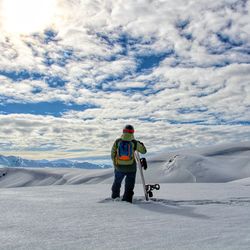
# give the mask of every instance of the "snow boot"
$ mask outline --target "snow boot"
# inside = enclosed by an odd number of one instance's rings
[[[132,203],[134,192],[132,191],[128,191],[130,192],[125,192],[123,196],[122,201],[126,201],[127,202]]]

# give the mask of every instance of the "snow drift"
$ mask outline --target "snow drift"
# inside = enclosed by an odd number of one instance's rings
[[[250,184],[250,142],[241,143],[235,144],[185,150],[180,150],[172,152],[163,152],[148,158],[148,169],[145,173],[146,183],[171,183],[218,182],[228,182],[244,179],[243,184]],[[0,167],[0,187],[14,187],[37,186],[77,184],[89,183],[112,183],[113,177],[113,169],[96,169],[92,170],[82,169],[52,168],[12,168]],[[140,178],[137,174],[137,183],[140,183]]]
[[[40,169],[34,168],[36,169],[24,168],[0,168],[0,188],[15,187],[41,186],[58,185],[73,185],[85,183],[87,184],[92,183],[92,184],[97,183],[105,183],[106,179],[111,178],[113,174],[112,169],[102,170],[96,170],[74,169],[64,169],[66,168],[61,169],[59,168],[55,169],[49,168]]]
[[[189,150],[185,150],[166,155],[160,154],[151,159],[150,163],[155,163],[158,167],[158,172],[162,177],[162,182],[227,182],[248,177],[250,177],[250,143],[243,143],[239,144],[235,144],[219,146]]]

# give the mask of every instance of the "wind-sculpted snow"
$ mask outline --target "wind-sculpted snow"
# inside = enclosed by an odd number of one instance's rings
[[[54,169],[48,168],[40,169],[10,168],[0,168],[0,188],[13,187],[43,186],[56,185],[73,185],[87,183],[85,184],[93,183],[91,184],[98,183],[105,183],[106,179],[110,179],[113,174],[111,169],[101,171],[95,170],[71,169]]]
[[[238,144],[210,147],[161,153],[152,157],[148,157],[148,170],[145,171],[146,183],[184,183],[205,182],[207,183],[239,181],[242,179],[243,185],[250,185],[250,143],[241,143]],[[113,169],[92,169],[52,168],[6,168],[2,167],[0,170],[0,187],[19,187],[36,186],[59,185],[68,185],[106,183],[111,184],[113,180]],[[139,175],[137,175],[137,183],[141,182]]]
[[[240,143],[238,144],[226,145],[188,150],[181,150],[177,152],[167,153],[161,153],[151,158],[149,162],[152,167],[150,171],[154,168],[157,169],[157,173],[152,174],[154,180],[159,175],[158,180],[162,182],[227,182],[249,177],[250,177],[250,143]]]

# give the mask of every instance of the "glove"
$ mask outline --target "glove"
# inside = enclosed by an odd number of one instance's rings
[[[140,160],[142,168],[144,168],[145,171],[147,168],[147,163],[146,158],[141,158]]]

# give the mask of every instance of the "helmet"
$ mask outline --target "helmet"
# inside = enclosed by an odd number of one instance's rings
[[[134,127],[131,125],[126,125],[123,130],[123,133],[134,133]]]

